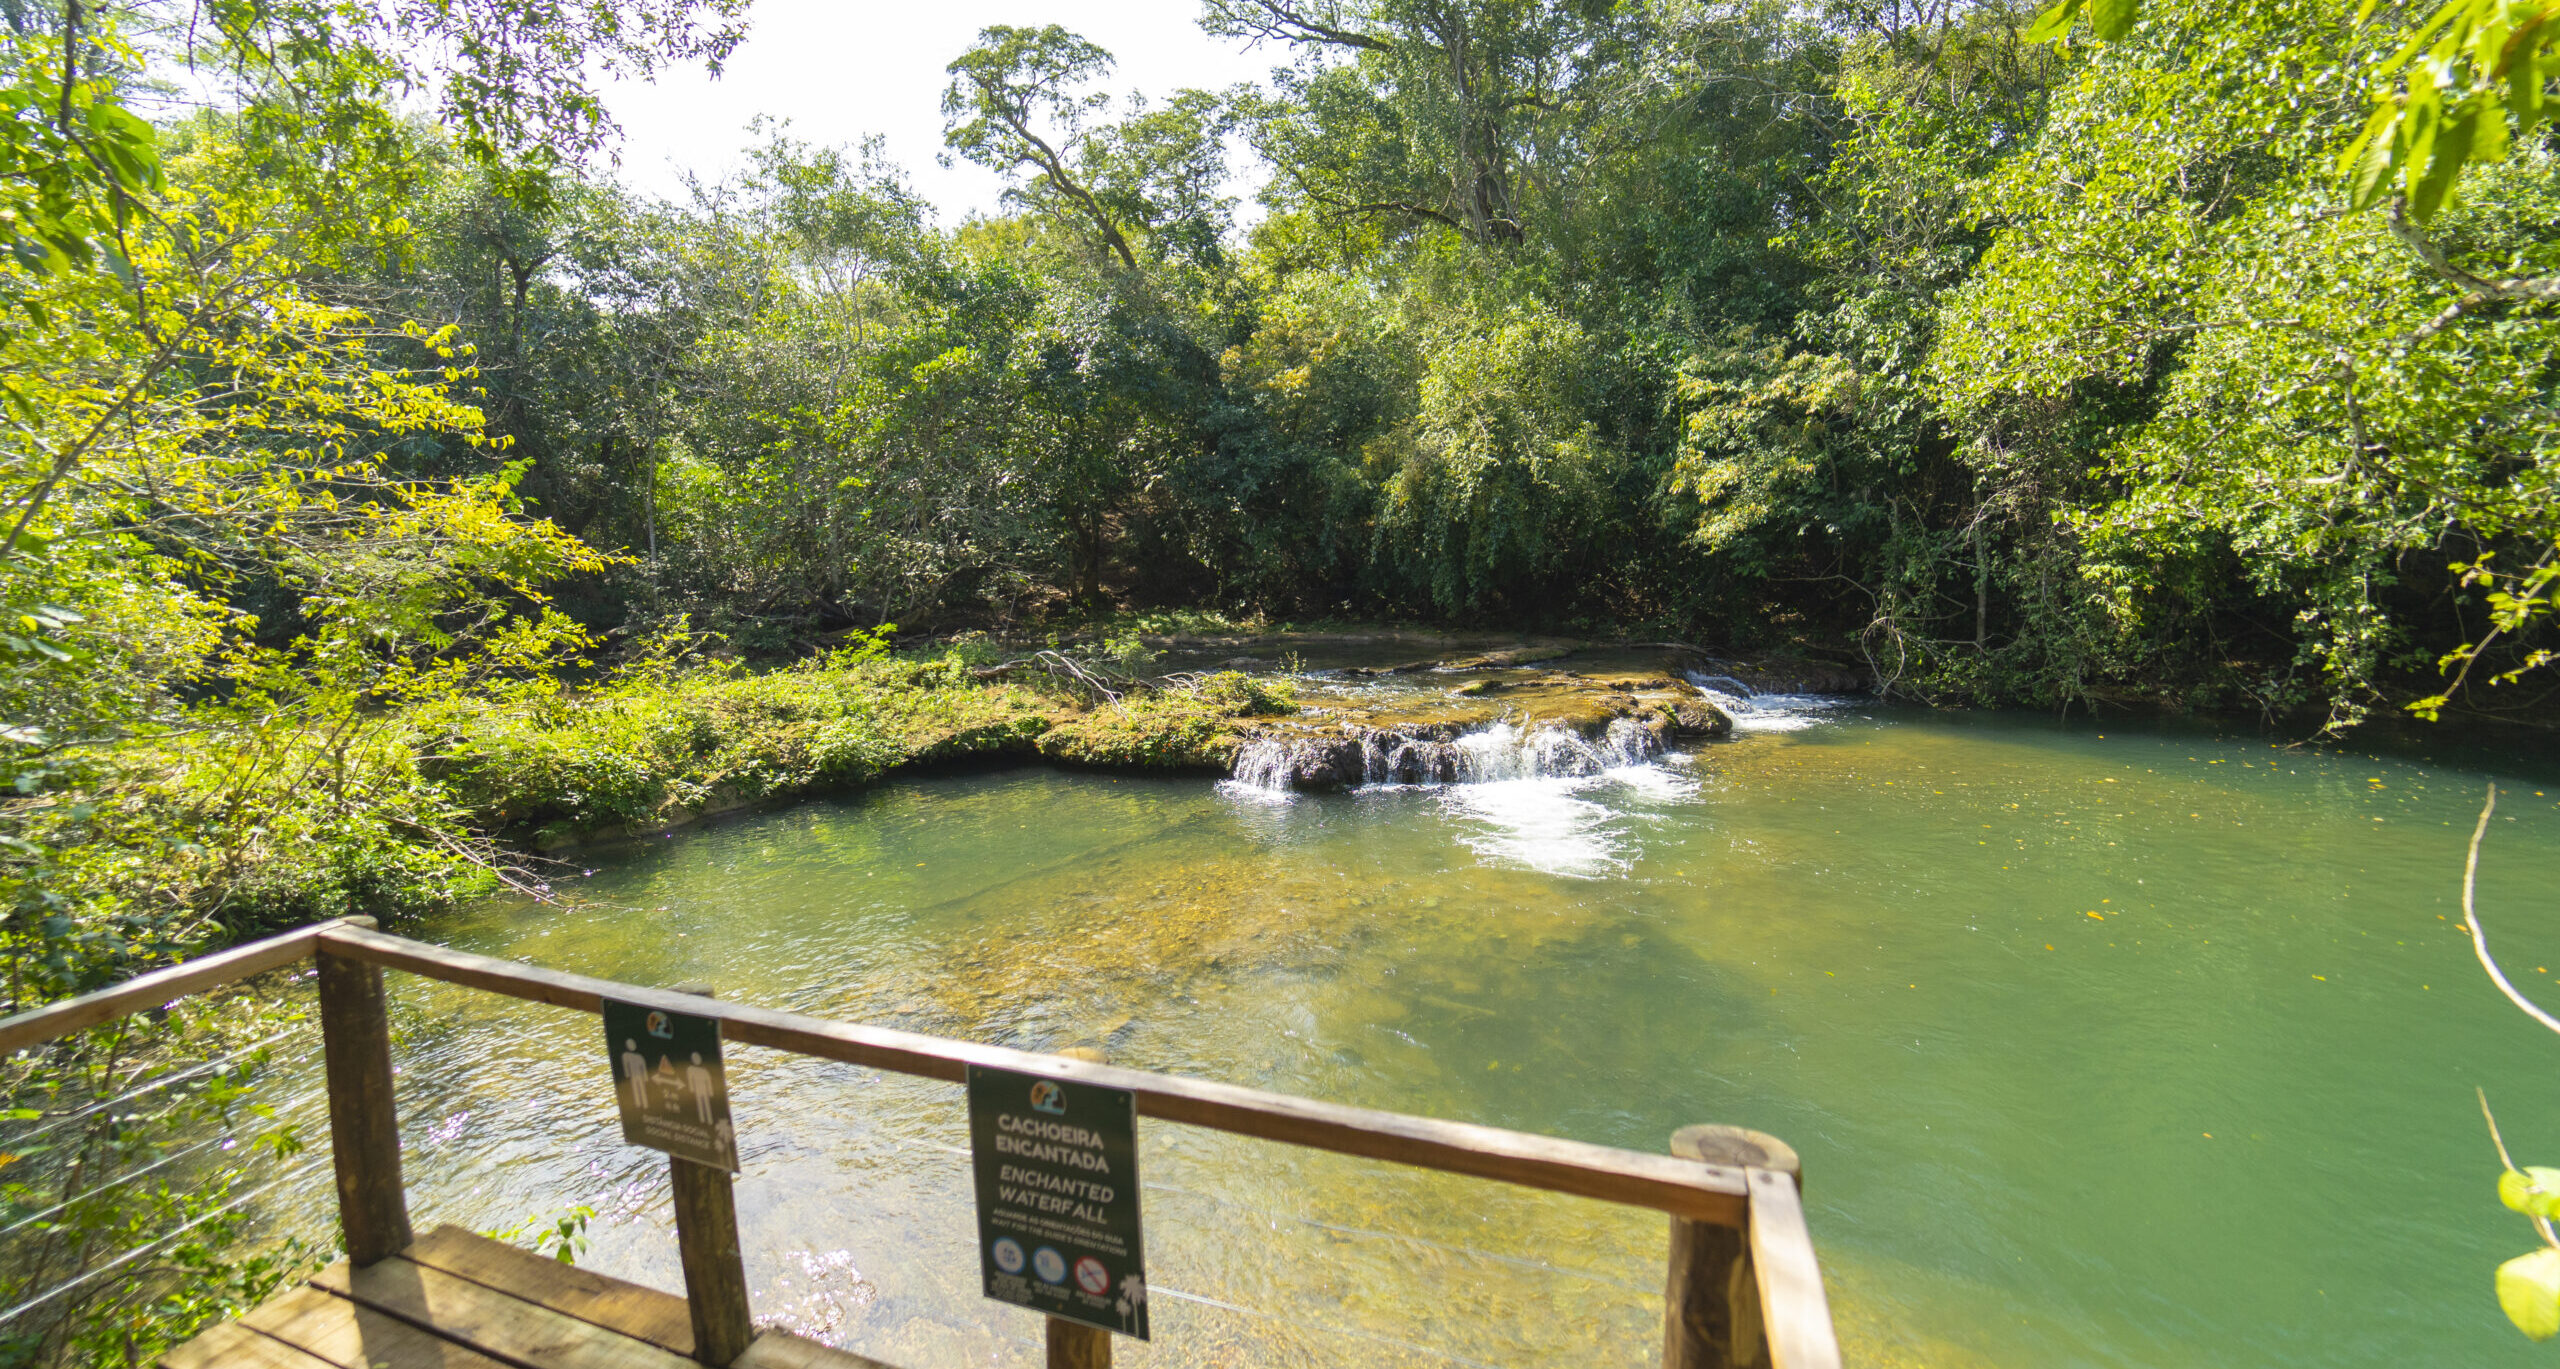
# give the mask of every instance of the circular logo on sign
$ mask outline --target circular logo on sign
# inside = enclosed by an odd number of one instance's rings
[[[1007,1236],[996,1240],[991,1247],[992,1258],[998,1269],[1007,1274],[1019,1274],[1023,1268],[1025,1261],[1024,1252],[1017,1242]]]
[[[1064,1258],[1052,1247],[1042,1246],[1033,1253],[1032,1262],[1034,1271],[1041,1280],[1053,1284],[1062,1283],[1066,1276],[1066,1264]]]
[[[1110,1275],[1099,1260],[1091,1256],[1085,1256],[1076,1261],[1073,1272],[1077,1283],[1086,1293],[1098,1296],[1105,1294],[1110,1286]]]
[[[1030,1105],[1037,1111],[1055,1115],[1063,1115],[1066,1110],[1065,1095],[1062,1087],[1054,1082],[1041,1079],[1033,1084],[1029,1096]]]

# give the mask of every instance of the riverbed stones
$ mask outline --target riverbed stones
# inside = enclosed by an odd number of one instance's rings
[[[1363,746],[1355,736],[1301,738],[1291,741],[1287,777],[1290,787],[1306,790],[1327,791],[1352,787],[1362,782],[1365,772]]]

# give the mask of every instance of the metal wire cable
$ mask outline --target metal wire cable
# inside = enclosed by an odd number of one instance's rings
[[[74,1289],[89,1283],[143,1256],[167,1245],[188,1232],[216,1218],[237,1210],[282,1184],[316,1167],[320,1161],[314,1159],[297,1166],[219,1208],[201,1215],[153,1241],[127,1251],[108,1263],[92,1269],[0,1313],[0,1324],[7,1324],[30,1310]]]

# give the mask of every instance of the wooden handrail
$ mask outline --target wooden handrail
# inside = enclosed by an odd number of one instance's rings
[[[889,1029],[856,1025],[531,967],[360,929],[333,929],[322,938],[325,951],[458,984],[586,1012],[598,1012],[605,997],[720,1019],[726,1040],[960,1083],[969,1064],[1048,1075],[1132,1091],[1142,1116],[1654,1209],[1737,1228],[1746,1225],[1749,1188],[1742,1170],[1527,1133],[1321,1102],[1281,1094]]]
[[[606,998],[718,1018],[726,1040],[959,1083],[972,1063],[1130,1090],[1141,1115],[1263,1139],[1658,1210],[1672,1216],[1676,1280],[1683,1221],[1740,1230],[1749,1248],[1749,1278],[1736,1288],[1700,1286],[1699,1297],[1755,1301],[1771,1369],[1839,1369],[1840,1354],[1795,1175],[1782,1169],[1638,1152],[1516,1131],[1328,1103],[1241,1087],[830,1020],[528,966],[380,933],[367,918],[325,922],[149,974],[121,985],[0,1020],[0,1053],[16,1051],[127,1013],[157,1006],[311,956],[377,971],[391,968],[497,994],[594,1014]],[[341,1164],[375,1167],[377,1145],[356,1147],[341,1140]],[[363,1174],[340,1173],[340,1191],[380,1189]],[[395,1137],[390,1183],[398,1185]]]
[[[10,1054],[132,1012],[150,1009],[310,957],[324,932],[372,922],[372,918],[323,922],[154,971],[100,990],[0,1019],[0,1055]]]

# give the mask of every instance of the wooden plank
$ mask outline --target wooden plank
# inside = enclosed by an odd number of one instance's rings
[[[240,1320],[240,1324],[301,1350],[341,1369],[506,1369],[502,1362],[421,1330],[401,1320],[307,1284],[270,1300]]]
[[[693,1340],[686,1300],[676,1295],[601,1275],[446,1224],[429,1231],[403,1253],[407,1259],[558,1312],[649,1343],[684,1357],[692,1356]]]
[[[337,1263],[313,1278],[312,1285],[468,1347],[497,1361],[527,1369],[694,1369],[693,1362],[661,1348],[421,1264],[397,1256],[363,1268]]]
[[[1761,1310],[1744,1232],[1675,1216],[1669,1219],[1663,1369],[1744,1369],[1764,1362]],[[1754,1166],[1794,1175],[1801,1166],[1790,1146],[1762,1133],[1720,1125],[1694,1125],[1677,1130],[1670,1139],[1670,1152],[1684,1159],[1742,1168]]]
[[[310,957],[324,931],[348,924],[340,921],[319,923],[152,972],[106,988],[0,1019],[0,1056],[15,1052],[130,1013],[146,1010]]]
[[[766,1331],[750,1345],[746,1353],[733,1362],[732,1369],[891,1369],[881,1362],[830,1347],[784,1331]]]
[[[1772,1369],[1841,1369],[1841,1355],[1821,1275],[1793,1175],[1753,1166],[1745,1171],[1751,1192],[1750,1246]]]
[[[230,1321],[215,1325],[183,1345],[169,1351],[157,1362],[161,1369],[336,1369],[330,1362]]]
[[[859,1026],[530,967],[361,929],[332,929],[322,940],[330,951],[443,981],[584,1012],[599,1012],[603,997],[720,1018],[725,1040],[961,1083],[970,1063],[1131,1090],[1144,1116],[1265,1139],[1660,1210],[1729,1227],[1746,1225],[1748,1187],[1736,1169],[1496,1128],[1327,1103],[1257,1090],[873,1027]]]
[[[317,956],[319,1002],[335,1180],[344,1247],[350,1260],[361,1267],[386,1258],[407,1247],[415,1239],[406,1205],[393,1085],[388,1013],[381,969],[367,963],[323,952]]]

